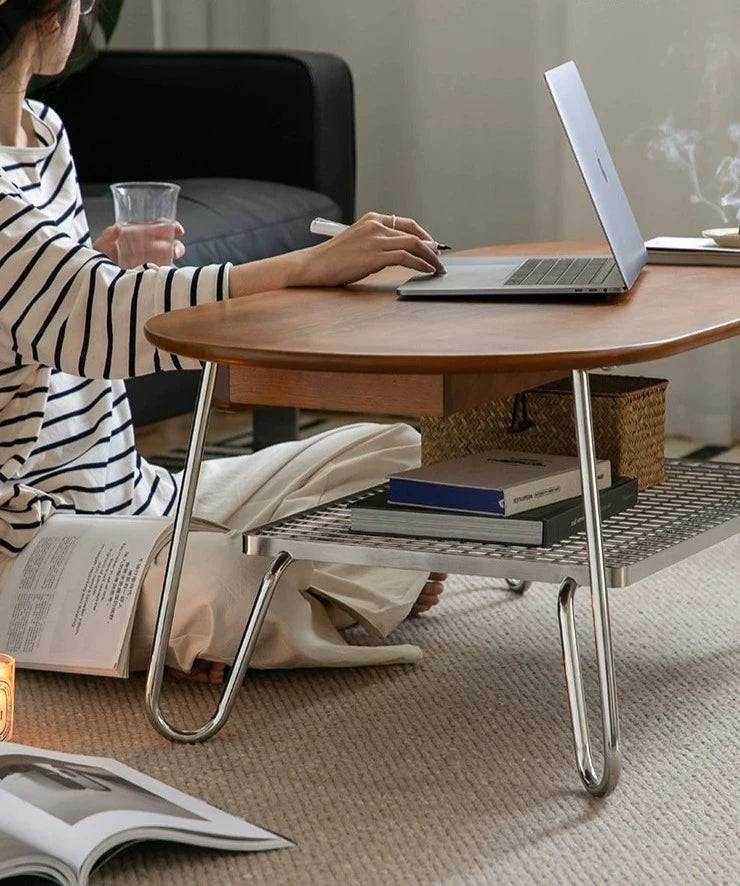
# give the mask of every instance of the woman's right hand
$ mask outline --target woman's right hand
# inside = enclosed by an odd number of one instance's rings
[[[229,297],[234,298],[291,287],[319,287],[342,286],[359,280],[388,266],[399,266],[424,273],[444,274],[445,270],[436,252],[423,241],[433,238],[412,219],[398,217],[394,217],[375,213],[369,213],[339,235],[316,246],[236,266],[231,269],[229,279]]]
[[[423,241],[434,239],[412,219],[398,217],[394,217],[377,213],[368,213],[342,233],[316,246],[302,250],[295,255],[300,258],[291,284],[295,286],[342,286],[359,280],[388,266],[398,266],[424,273],[443,274],[445,270],[436,252]]]
[[[94,243],[93,248],[110,259],[114,263],[125,269],[133,269],[147,262],[159,265],[171,265],[172,261],[182,259],[186,250],[184,244],[178,239],[174,239],[174,247],[169,235],[173,232],[166,226],[156,225],[152,227],[145,225],[126,228],[126,246],[121,250],[124,235],[122,225],[115,224],[106,228]],[[181,237],[185,232],[180,222],[174,222],[174,237]]]

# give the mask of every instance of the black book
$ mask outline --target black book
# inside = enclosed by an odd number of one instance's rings
[[[585,528],[585,520],[582,502],[579,497],[540,507],[508,517],[426,508],[416,508],[389,503],[387,489],[350,505],[352,531],[360,534],[449,539],[532,546],[550,546]],[[611,486],[599,491],[602,518],[606,519],[631,507],[637,502],[637,483],[635,479],[616,477]]]

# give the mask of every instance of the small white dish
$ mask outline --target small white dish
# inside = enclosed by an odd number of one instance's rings
[[[740,249],[740,230],[736,227],[732,228],[727,228],[709,229],[702,231],[702,235],[706,238],[712,239],[719,247],[723,248]]]

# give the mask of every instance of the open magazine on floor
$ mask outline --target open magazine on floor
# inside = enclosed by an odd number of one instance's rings
[[[127,678],[130,640],[138,597],[146,571],[156,556],[171,540],[173,520],[167,517],[84,515],[56,513],[41,528],[35,538],[15,559],[4,575],[0,598],[0,649],[14,656],[19,667]],[[190,525],[193,530],[225,532],[226,528],[210,521],[194,519]]]
[[[291,841],[222,811],[113,760],[48,751],[10,743],[0,744],[0,879],[18,876],[44,877],[69,886],[85,886],[92,870],[129,844],[145,840],[170,841],[230,851],[255,851],[293,847]]]

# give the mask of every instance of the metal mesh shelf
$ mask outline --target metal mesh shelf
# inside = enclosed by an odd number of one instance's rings
[[[580,532],[551,547],[528,547],[487,543],[355,534],[349,531],[350,515],[347,505],[377,491],[378,487],[255,529],[245,535],[245,551],[250,554],[273,556],[284,550],[299,559],[444,572],[557,583],[569,576],[581,585],[589,582],[585,532]],[[740,529],[740,464],[668,460],[666,483],[640,493],[636,506],[603,522],[603,533],[608,586],[625,587],[737,533]]]

